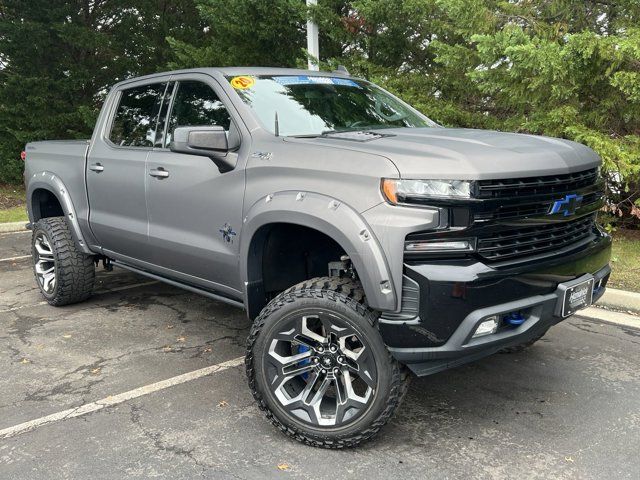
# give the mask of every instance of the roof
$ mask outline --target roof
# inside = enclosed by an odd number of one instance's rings
[[[324,76],[331,75],[332,77],[353,78],[343,72],[337,71],[316,71],[300,69],[273,67],[236,67],[206,67],[160,72],[143,76],[130,78],[117,83],[113,86],[119,86],[131,82],[147,79],[151,79],[157,76],[184,73],[202,73],[209,74],[213,72],[219,73],[225,76],[250,75],[258,76],[261,75],[293,75]]]
[[[226,76],[245,75],[296,75],[319,76],[325,76],[330,73],[333,76],[346,77],[350,77],[342,72],[332,71],[334,72],[320,71],[315,71],[303,69],[298,69],[274,67],[220,67],[218,68],[212,68]]]

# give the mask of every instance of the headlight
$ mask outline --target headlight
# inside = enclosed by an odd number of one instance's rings
[[[463,180],[415,180],[393,179],[382,179],[382,192],[386,199],[392,204],[415,203],[410,200],[422,199],[434,197],[467,198],[471,197],[472,182]]]

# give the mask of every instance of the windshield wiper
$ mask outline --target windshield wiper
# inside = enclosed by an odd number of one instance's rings
[[[295,138],[317,138],[322,136],[324,134],[320,133],[316,133],[318,134],[309,134],[291,135],[287,135],[288,137]]]
[[[343,130],[338,131],[336,130],[324,130],[323,132],[317,133],[304,134],[296,135],[290,135],[290,137],[297,138],[316,138],[326,136],[326,135],[334,133],[338,133]]]
[[[325,130],[319,133],[304,134],[296,135],[290,135],[290,137],[297,138],[313,138],[326,137],[334,134],[338,134],[352,132],[368,132],[373,130],[394,128],[398,128],[397,126],[387,125],[369,125],[371,126],[352,127],[342,128],[338,130],[334,129]]]
[[[291,135],[291,137],[296,138],[314,138],[325,137],[333,134],[337,134],[349,132],[364,131],[369,130],[366,128],[356,127],[358,128],[348,128],[337,130],[325,130],[319,133],[307,134],[295,135]]]

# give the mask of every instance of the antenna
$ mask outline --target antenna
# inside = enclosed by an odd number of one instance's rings
[[[280,136],[279,135],[279,127],[278,114],[276,110],[275,114],[275,118],[274,131],[276,137]]]
[[[343,65],[338,65],[337,69],[335,71],[336,73],[340,73],[350,76],[350,74],[346,67]]]

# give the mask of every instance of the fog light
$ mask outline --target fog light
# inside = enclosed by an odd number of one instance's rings
[[[482,321],[477,327],[475,333],[473,334],[473,338],[487,335],[495,333],[498,330],[499,320],[497,316],[491,316]]]

